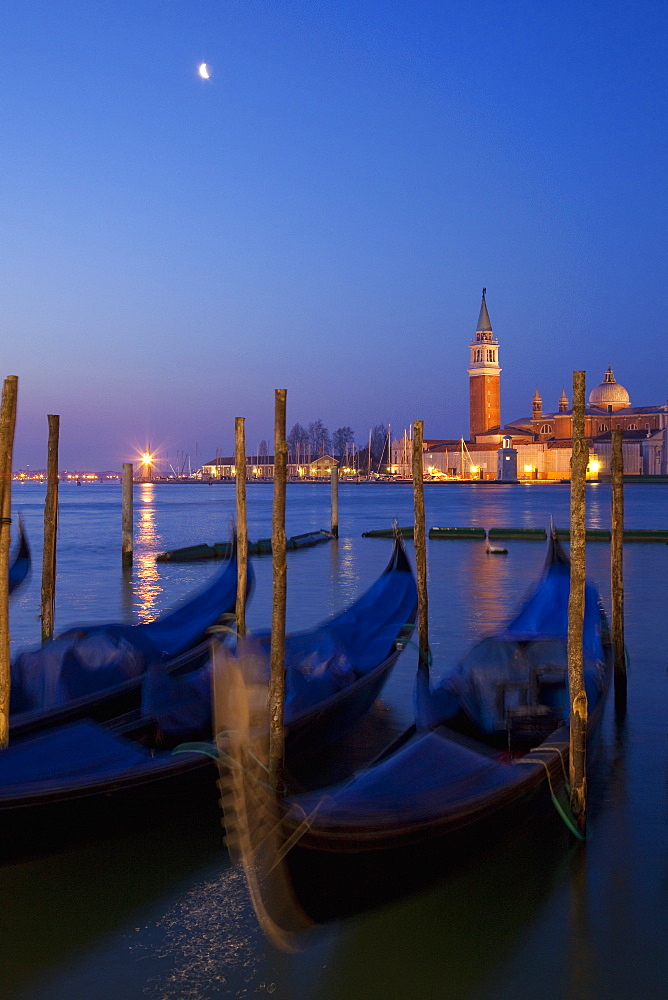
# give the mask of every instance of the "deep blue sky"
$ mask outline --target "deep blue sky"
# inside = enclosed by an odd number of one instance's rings
[[[177,449],[201,460],[232,451],[235,415],[245,415],[249,448],[273,436],[274,388],[288,388],[288,426],[321,418],[330,430],[349,423],[363,443],[372,424],[389,422],[397,432],[423,418],[427,438],[468,435],[468,344],[475,328],[483,284],[500,350],[503,420],[527,414],[536,385],[550,410],[575,369],[585,369],[592,388],[610,363],[636,405],[663,403],[668,396],[665,315],[668,7],[657,0],[562,0],[447,3],[405,0],[5,0],[0,4],[0,304],[4,373],[20,376],[15,467],[45,465],[48,412],[61,416],[60,467],[117,468],[148,441],[175,460]],[[212,67],[209,82],[196,76],[202,60]]]

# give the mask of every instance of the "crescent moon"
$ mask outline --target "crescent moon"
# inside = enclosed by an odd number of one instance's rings
[[[208,66],[206,63],[201,63],[198,68],[198,73],[201,78],[206,80],[210,79],[210,74]]]

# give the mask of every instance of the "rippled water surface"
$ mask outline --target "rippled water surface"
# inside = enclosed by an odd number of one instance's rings
[[[620,728],[608,711],[590,781],[590,840],[583,850],[572,844],[558,820],[528,824],[480,852],[480,856],[421,895],[326,929],[302,954],[282,955],[262,939],[241,875],[229,865],[216,824],[190,816],[127,836],[117,836],[0,868],[0,971],[3,997],[21,1000],[144,998],[175,1000],[272,995],[280,1000],[437,998],[503,1000],[520,995],[538,998],[632,998],[664,996],[668,964],[667,777],[668,545],[631,543],[625,547],[626,639],[631,659],[628,717]],[[148,485],[135,488],[135,559],[131,574],[121,573],[121,495],[117,485],[61,486],[56,629],[97,621],[147,621],[205,585],[220,563],[156,564],[155,555],[169,548],[228,540],[234,512],[233,485]],[[540,542],[509,542],[507,557],[488,556],[479,541],[431,541],[428,545],[430,636],[436,674],[447,669],[478,636],[492,630],[515,608],[542,568],[546,548]],[[311,625],[354,599],[383,570],[392,549],[389,540],[361,538],[363,531],[413,522],[411,485],[372,484],[339,487],[339,542],[288,554],[288,629]],[[539,527],[568,525],[568,485],[497,486],[448,484],[425,487],[427,526]],[[23,515],[35,557],[31,582],[11,599],[12,651],[39,643],[40,562],[44,487],[15,485],[13,509]],[[287,534],[329,527],[330,486],[300,483],[287,488]],[[626,489],[626,526],[668,529],[668,492],[663,486],[631,484]],[[377,712],[392,730],[410,718],[415,655],[409,648],[400,659]],[[272,487],[253,483],[248,490],[249,538],[270,536]],[[257,587],[247,613],[251,629],[270,622],[271,560],[255,559]],[[593,543],[588,547],[588,569],[609,608],[609,544]],[[588,488],[588,521],[593,528],[610,526],[610,490],[599,483]]]

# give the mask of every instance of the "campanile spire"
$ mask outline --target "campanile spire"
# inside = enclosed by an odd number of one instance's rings
[[[486,288],[482,289],[482,297],[476,332],[470,343],[470,365],[468,371],[470,378],[470,437],[473,441],[476,435],[500,426],[501,421],[500,410],[500,369],[498,361],[499,344],[493,333],[486,302]]]

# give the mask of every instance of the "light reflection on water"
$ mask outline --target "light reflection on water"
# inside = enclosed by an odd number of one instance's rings
[[[160,535],[157,528],[156,517],[156,485],[149,482],[139,485],[135,520],[136,554],[133,560],[134,575],[136,580],[134,588],[134,605],[136,609],[138,622],[142,623],[154,620],[159,614],[159,600],[163,590],[156,557],[160,552]]]
[[[612,1000],[661,995],[668,972],[665,945],[668,929],[665,852],[668,829],[668,794],[665,720],[668,716],[668,617],[665,612],[668,548],[664,545],[625,546],[627,645],[631,654],[628,716],[624,732],[617,732],[609,705],[598,763],[591,780],[591,840],[583,851],[574,848],[558,824],[529,825],[426,894],[331,929],[311,952],[291,957],[277,955],[259,936],[243,886],[219,845],[191,860],[197,831],[169,830],[169,848],[153,857],[149,839],[137,834],[117,848],[114,842],[25,865],[12,876],[0,868],[0,887],[8,912],[25,916],[5,923],[0,944],[12,958],[14,994],[20,1000],[51,1000],[56,997],[216,998],[270,993],[278,1000],[405,1000],[406,996],[446,997],[450,1000],[504,1000],[523,995],[559,1000],[568,997]],[[508,556],[489,556],[476,541],[433,541],[428,546],[430,633],[436,675],[446,672],[480,635],[494,629],[517,605],[543,568],[545,545],[532,542],[508,542]],[[411,487],[340,487],[338,543],[288,554],[288,628],[304,628],[352,601],[386,567],[392,541],[361,538],[362,531],[412,523]],[[133,605],[160,613],[205,584],[220,564],[155,564],[154,555],[163,548],[226,539],[234,506],[234,487],[152,487],[146,505],[137,491]],[[123,607],[120,562],[120,492],[106,486],[62,491],[57,610],[65,621],[118,619]],[[568,525],[568,486],[486,487],[428,487],[425,502],[428,526],[547,527],[551,514],[559,527]],[[313,485],[288,489],[288,535],[329,526],[329,489]],[[663,487],[631,485],[625,493],[628,526],[668,528],[668,494]],[[382,698],[396,726],[410,718],[416,654],[410,647],[401,657]],[[36,565],[30,585],[12,601],[13,641],[19,645],[32,635],[39,602],[39,571]],[[271,617],[271,560],[256,559],[257,587],[248,610],[250,628],[267,627]],[[87,909],[98,869],[102,879],[111,867],[114,882],[103,902],[107,922],[93,932],[71,916]],[[271,522],[271,488],[249,485],[249,537],[267,537]],[[598,543],[587,548],[588,569],[609,608],[609,545]],[[25,513],[33,548],[38,556],[43,496],[22,489],[15,502]],[[609,527],[610,488],[600,483],[587,489],[590,525]],[[31,913],[52,914],[38,935],[32,934]],[[86,870],[87,878],[66,877],[70,871]]]

